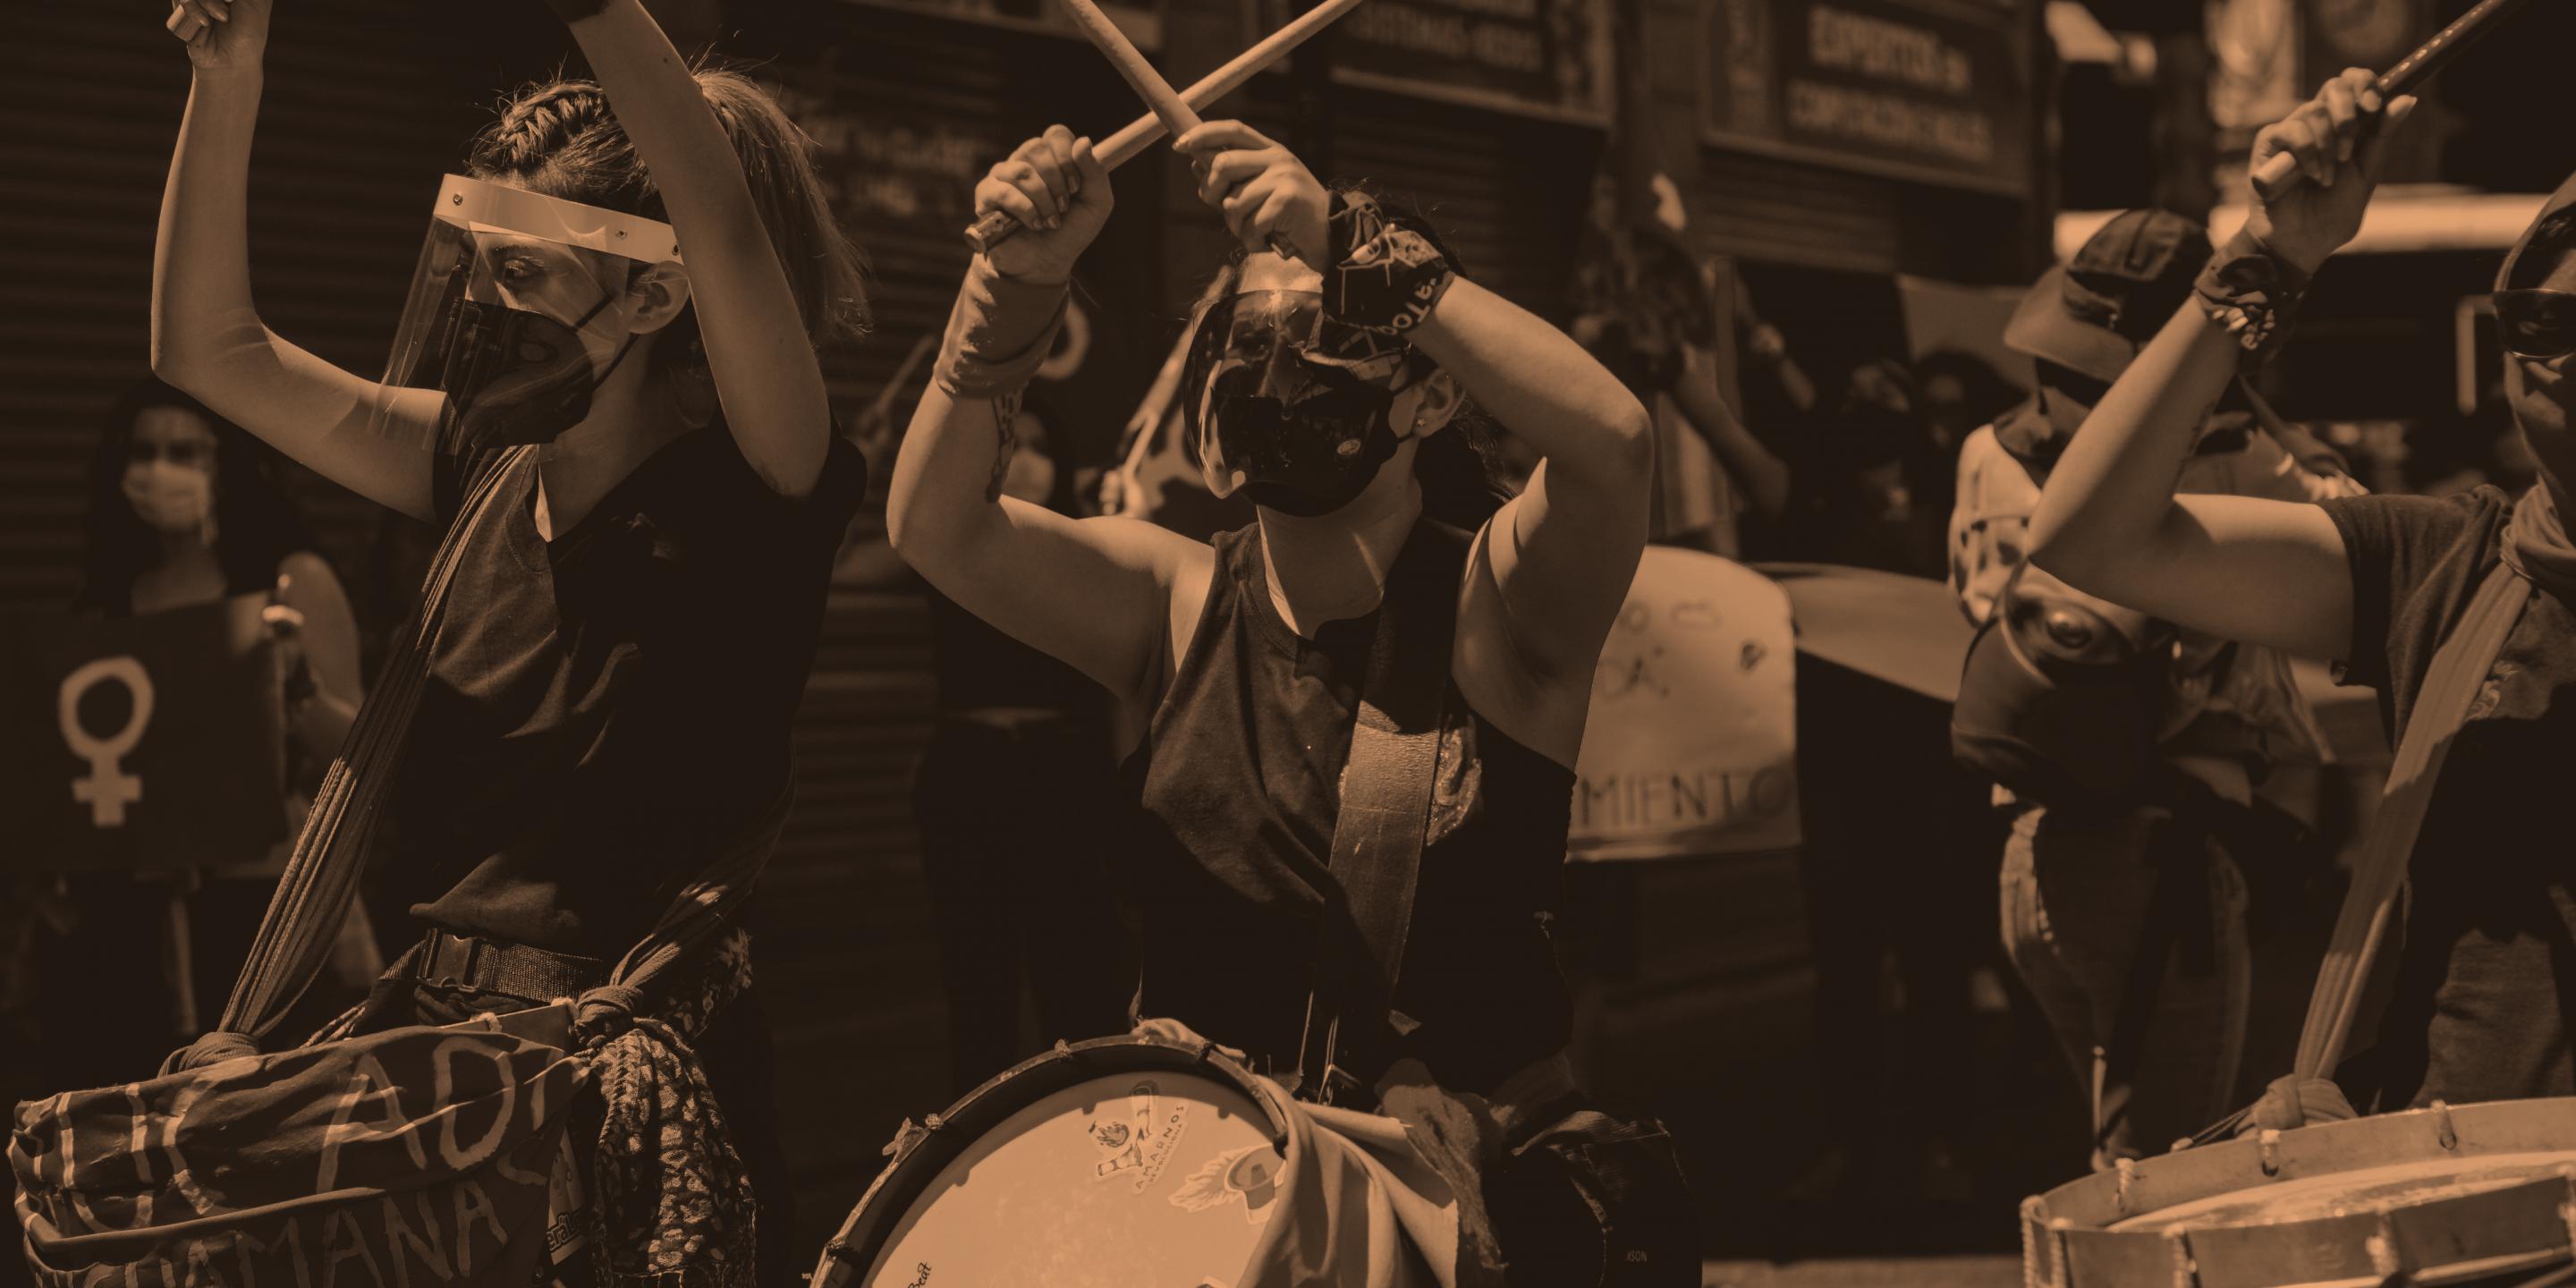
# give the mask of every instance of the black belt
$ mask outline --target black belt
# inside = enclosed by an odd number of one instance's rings
[[[576,996],[604,982],[609,965],[598,959],[458,935],[434,928],[404,956],[398,970],[402,977],[423,983],[497,993],[541,1004],[561,997]]]

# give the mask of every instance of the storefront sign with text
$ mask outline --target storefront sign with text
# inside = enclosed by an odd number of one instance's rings
[[[1336,80],[1510,111],[1603,125],[1609,120],[1611,74],[1607,7],[1603,0],[1368,0],[1335,25],[1330,48]],[[1306,7],[1291,0],[1264,0],[1261,10],[1266,31],[1283,25]]]
[[[2031,81],[2028,42],[2016,13],[1919,0],[1719,0],[1708,10],[1708,68],[1703,109],[1708,140],[1714,144],[1935,184],[2013,195],[2026,194],[2031,183]]]

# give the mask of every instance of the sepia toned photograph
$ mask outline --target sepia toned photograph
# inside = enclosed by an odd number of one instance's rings
[[[2576,388],[2576,8],[2561,0],[8,0],[0,29],[0,1091],[11,1189],[0,1288],[2576,1288],[2576,832]]]

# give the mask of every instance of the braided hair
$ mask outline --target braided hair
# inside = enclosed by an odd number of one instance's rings
[[[810,140],[759,83],[738,71],[706,63],[694,69],[695,80],[739,159],[747,187],[790,285],[806,330],[818,347],[865,331],[869,320],[864,257],[837,224]],[[508,183],[543,195],[659,220],[669,219],[661,192],[613,115],[605,91],[592,80],[566,78],[524,88],[504,102],[498,119],[472,142],[466,163],[472,178]],[[705,367],[693,306],[665,329],[667,338],[652,346],[651,369],[659,373]]]

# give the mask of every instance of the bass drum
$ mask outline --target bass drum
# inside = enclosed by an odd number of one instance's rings
[[[2027,1288],[2378,1288],[2382,1285],[2478,1285],[2482,1288],[2576,1282],[2566,1275],[2576,1223],[2576,1099],[2545,1099],[2423,1109],[2280,1131],[2150,1158],[2072,1183],[2024,1202],[2023,1223]]]
[[[920,1126],[907,1122],[890,1148],[893,1158],[822,1253],[812,1288],[964,1288],[971,1285],[1048,1285],[1052,1288],[1234,1288],[1279,1209],[1290,1112],[1277,1088],[1210,1050],[1154,1038],[1118,1037],[1061,1045],[990,1080]]]

